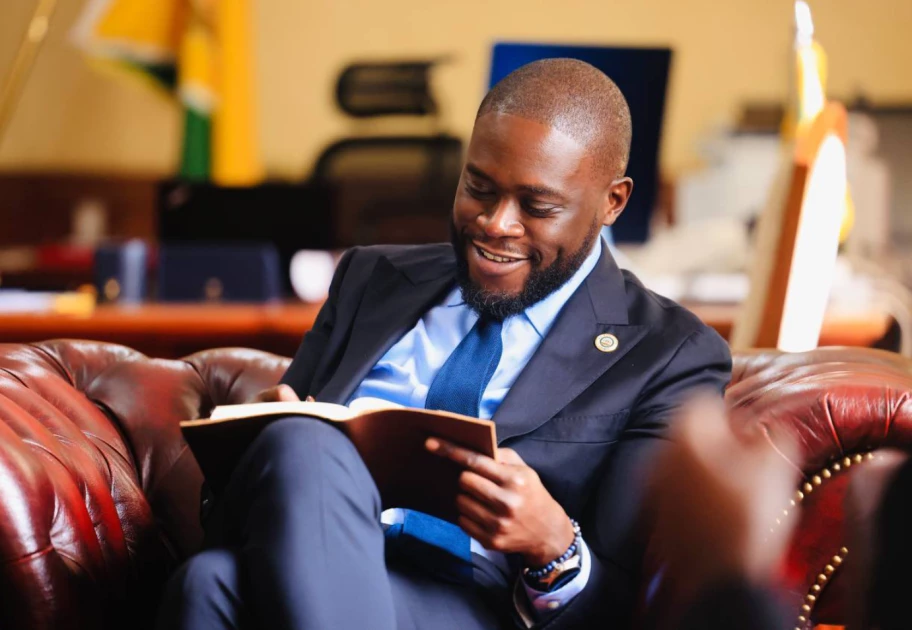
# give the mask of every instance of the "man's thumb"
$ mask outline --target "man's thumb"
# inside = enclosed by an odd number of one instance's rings
[[[276,393],[278,401],[283,402],[295,402],[300,400],[293,388],[286,384],[282,384],[277,387]]]

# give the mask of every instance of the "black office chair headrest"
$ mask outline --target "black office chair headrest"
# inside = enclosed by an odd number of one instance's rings
[[[430,69],[442,60],[380,63],[376,62],[356,62],[346,67],[339,77],[336,88],[337,103],[344,112],[355,117],[367,117],[385,115],[432,115],[437,113],[437,105],[430,91]]]

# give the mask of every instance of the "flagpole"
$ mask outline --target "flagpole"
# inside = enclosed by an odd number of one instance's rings
[[[57,0],[39,0],[17,53],[10,72],[0,91],[0,146],[11,120],[34,62],[49,29],[50,21],[56,9]]]

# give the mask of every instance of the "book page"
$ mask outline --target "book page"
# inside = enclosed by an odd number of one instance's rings
[[[330,403],[294,401],[296,402],[272,402],[217,406],[212,412],[209,419],[200,421],[205,422],[261,416],[288,415],[308,415],[334,421],[346,421],[356,416],[357,412],[344,406]]]
[[[357,414],[361,414],[366,412],[387,409],[399,409],[406,408],[402,405],[374,397],[363,397],[352,400],[347,407]]]

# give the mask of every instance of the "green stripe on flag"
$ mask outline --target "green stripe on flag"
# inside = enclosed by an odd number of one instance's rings
[[[183,153],[180,174],[182,179],[193,181],[209,181],[211,172],[211,119],[209,115],[189,108],[185,110],[185,127]]]

